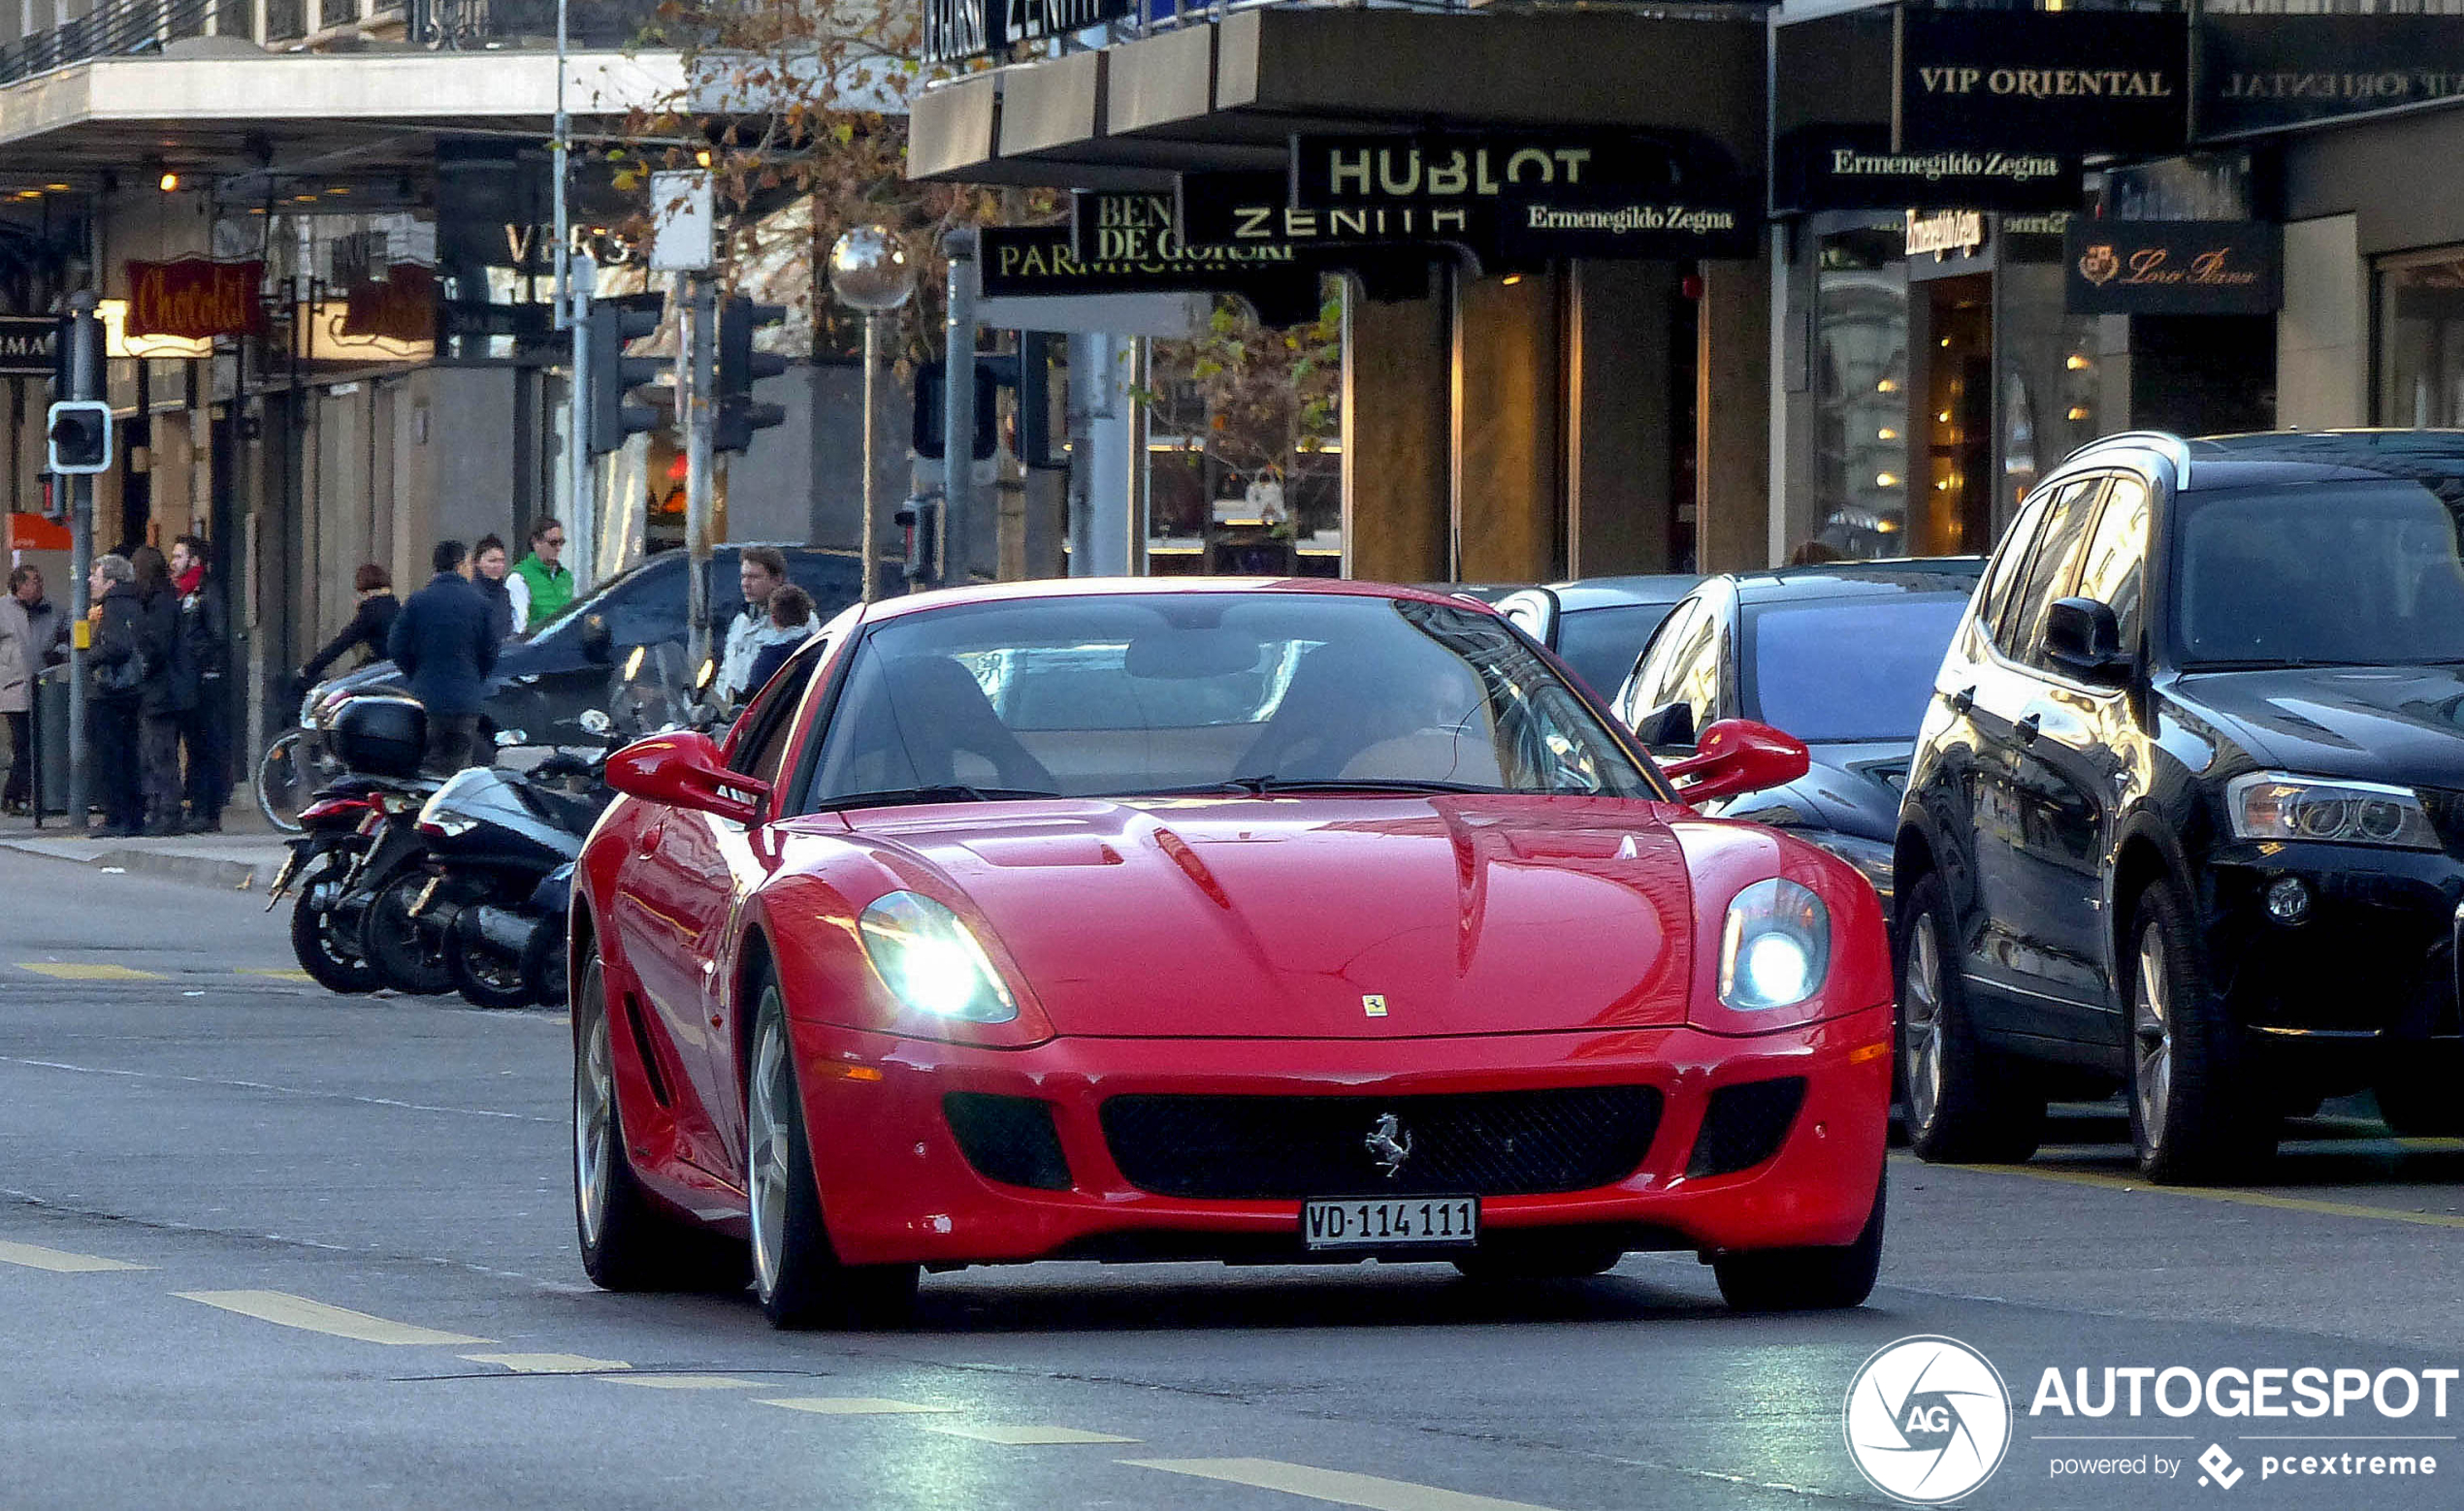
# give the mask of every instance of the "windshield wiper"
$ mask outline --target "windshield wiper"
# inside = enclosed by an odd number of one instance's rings
[[[979,802],[1053,798],[1062,795],[1054,791],[998,788],[983,788],[967,785],[950,784],[860,793],[827,799],[816,805],[811,812],[828,812],[849,809],[965,801]]]

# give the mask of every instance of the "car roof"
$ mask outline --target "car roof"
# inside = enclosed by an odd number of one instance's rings
[[[1751,603],[1898,594],[1970,593],[1984,571],[1985,557],[1950,557],[1831,563],[1727,576],[1741,601]]]
[[[2464,480],[2464,430],[2347,430],[2268,432],[2204,436],[2187,441],[2191,463],[2188,492],[2264,486],[2284,486],[2378,478]]]
[[[1570,580],[1547,585],[1563,614],[1605,607],[1638,605],[1667,605],[1675,603],[1703,579],[1698,574],[1636,574]]]
[[[1478,612],[1489,612],[1483,604],[1451,594],[1404,585],[1344,579],[1199,577],[1178,578],[1118,577],[1049,579],[979,584],[935,590],[874,602],[867,610],[867,619],[875,621],[966,604],[1017,602],[1047,598],[1160,595],[1190,595],[1270,592],[1333,596],[1380,597],[1432,602]]]

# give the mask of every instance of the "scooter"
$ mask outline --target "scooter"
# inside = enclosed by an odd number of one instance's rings
[[[349,699],[322,715],[327,742],[344,765],[345,775],[322,788],[300,815],[302,830],[268,898],[270,910],[297,883],[299,893],[292,919],[293,949],[304,970],[332,991],[359,994],[384,986],[433,993],[451,989],[439,960],[427,972],[403,969],[398,929],[381,925],[398,904],[391,884],[417,852],[416,814],[439,784],[417,770],[425,734],[425,716],[416,701],[373,695]]]

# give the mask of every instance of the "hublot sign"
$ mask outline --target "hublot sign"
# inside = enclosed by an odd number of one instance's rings
[[[2011,145],[2044,153],[2167,152],[2183,148],[2188,130],[2188,27],[2180,15],[2099,12],[1970,12],[1902,11],[1897,93],[1900,150],[1922,152]]]

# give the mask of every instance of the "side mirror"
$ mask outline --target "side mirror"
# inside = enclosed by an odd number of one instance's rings
[[[1691,703],[1679,701],[1658,707],[1640,717],[1635,726],[1635,734],[1646,748],[1656,751],[1664,749],[1695,746],[1698,739]]]
[[[747,826],[758,821],[771,788],[761,780],[726,769],[717,745],[704,734],[680,730],[634,743],[607,758],[604,780],[617,791],[665,805],[710,814]]]
[[[2045,656],[2056,666],[2087,682],[2117,687],[2126,680],[2130,660],[2121,646],[2118,621],[2113,609],[2103,602],[2084,597],[2065,597],[2049,605],[2045,632]]]
[[[594,613],[585,617],[581,627],[581,645],[586,657],[595,662],[607,663],[612,659],[613,636],[601,615]]]
[[[1782,786],[1804,776],[1811,762],[1807,747],[1791,735],[1753,721],[1721,720],[1701,731],[1696,755],[1661,768],[1676,785],[1679,796],[1691,805]]]

